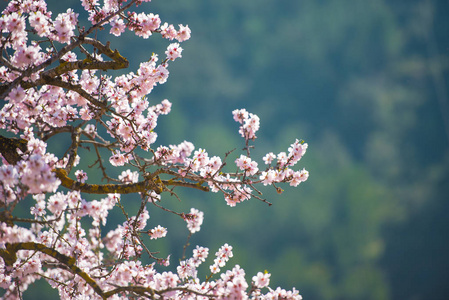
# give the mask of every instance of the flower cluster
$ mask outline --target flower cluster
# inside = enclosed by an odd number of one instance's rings
[[[292,169],[307,151],[307,144],[297,139],[286,152],[266,154],[262,162],[251,156],[250,149],[260,127],[260,117],[241,108],[233,111],[234,120],[240,124],[239,131],[245,142],[244,152],[236,160],[229,173],[225,168],[229,153],[222,157],[212,155],[188,141],[170,145],[158,145],[156,130],[159,116],[170,114],[172,103],[168,100],[153,102],[148,97],[155,87],[166,82],[169,76],[169,64],[182,56],[183,48],[179,45],[191,37],[189,26],[164,23],[158,14],[132,11],[133,7],[150,1],[136,0],[125,1],[119,0],[81,0],[82,5],[88,15],[89,24],[80,24],[79,15],[71,9],[53,15],[44,0],[11,0],[2,12],[0,19],[1,45],[0,96],[4,103],[0,110],[1,149],[0,182],[0,287],[5,290],[4,299],[19,298],[31,283],[43,277],[65,299],[85,298],[94,299],[140,297],[162,299],[302,299],[298,292],[269,288],[270,274],[260,272],[247,283],[244,270],[237,265],[219,274],[233,256],[232,246],[225,244],[216,252],[205,282],[198,274],[198,267],[208,259],[209,248],[196,246],[191,257],[180,261],[175,272],[158,269],[168,266],[170,256],[159,257],[152,240],[165,238],[169,233],[168,229],[151,221],[149,206],[154,206],[182,218],[186,223],[189,236],[201,230],[205,213],[194,208],[187,212],[179,212],[166,208],[161,196],[170,195],[179,198],[176,192],[182,187],[222,193],[229,207],[254,197],[268,203],[257,189],[258,185],[274,186],[283,183],[295,186],[308,179],[308,171]],[[129,63],[117,50],[113,51],[107,41],[99,41],[95,32],[108,27],[110,35],[119,36],[128,30],[145,39],[157,34],[170,41],[162,60],[155,53],[135,71],[112,77],[102,71],[128,68]],[[135,203],[140,204],[136,212],[130,213],[121,194],[133,194]],[[31,218],[16,218],[14,209],[19,206],[28,207]],[[110,216],[113,210],[122,212],[121,224],[114,224]],[[93,159],[89,169],[78,167],[80,159]],[[153,262],[145,266],[139,259],[147,256]],[[85,194],[97,194],[98,198],[86,201]],[[86,148],[92,156],[86,157]]]
[[[200,230],[200,226],[202,225],[204,217],[204,213],[194,208],[191,208],[190,213],[184,216],[187,223],[187,227],[190,232],[193,233],[197,232]]]
[[[307,150],[308,144],[298,140],[296,140],[288,149],[289,153],[281,152],[277,155],[275,155],[271,152],[265,155],[263,159],[266,165],[271,165],[276,158],[277,160],[275,167],[262,172],[260,176],[261,181],[265,185],[269,185],[278,182],[289,182],[291,186],[296,186],[308,179],[309,173],[307,170],[303,169],[300,171],[294,171],[288,167],[293,166],[300,160]]]
[[[28,139],[28,149],[27,153],[22,155],[23,159],[15,165],[5,165],[0,166],[0,179],[2,183],[0,187],[0,194],[7,203],[17,201],[17,193],[22,191],[21,189],[17,189],[18,185],[22,184],[27,187],[27,193],[55,192],[59,186],[60,182],[56,177],[52,171],[52,168],[55,164],[57,160],[54,155],[46,152],[46,143],[40,140],[31,137],[27,134],[22,136]],[[16,150],[20,152],[20,148]]]
[[[256,137],[255,133],[259,130],[260,126],[260,120],[258,116],[248,112],[244,109],[237,109],[232,112],[234,117],[234,120],[239,123],[242,124],[239,129],[239,134],[247,140],[255,139]]]
[[[214,264],[210,266],[210,269],[213,274],[220,272],[220,267],[224,267],[229,260],[229,259],[233,257],[232,246],[225,244],[215,253],[216,257],[214,260]]]

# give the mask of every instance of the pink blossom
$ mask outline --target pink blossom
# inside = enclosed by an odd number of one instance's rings
[[[11,33],[15,34],[19,34],[24,31],[26,26],[25,24],[25,20],[23,16],[19,16],[19,14],[15,12],[14,12],[7,16],[5,21],[6,25],[6,29]]]
[[[193,159],[198,163],[196,166],[194,170],[199,170],[197,169],[202,168],[205,166],[209,163],[209,159],[208,154],[205,150],[200,148],[200,149],[194,152]]]
[[[117,129],[117,133],[125,140],[132,140],[132,138],[134,135],[133,127],[131,123],[120,122]]]
[[[11,165],[3,165],[1,166],[0,167],[0,182],[1,182],[5,185],[7,185],[12,186],[18,182],[19,174],[16,167]]]
[[[233,257],[232,246],[231,246],[226,243],[215,253],[215,254],[217,258],[224,260],[225,262],[229,260],[229,258],[231,258]]]
[[[219,265],[214,263],[213,265],[209,265],[211,266],[209,267],[212,274],[216,274],[220,272],[220,267],[218,266]]]
[[[79,113],[80,113],[80,115],[81,119],[86,121],[90,120],[94,117],[94,113],[88,108],[82,108]]]
[[[91,124],[87,124],[84,130],[86,133],[92,136],[95,136],[96,134],[96,130],[95,125]]]
[[[181,261],[178,267],[177,266],[177,271],[179,278],[184,279],[185,279],[188,277],[196,278],[197,272],[195,265],[192,263],[192,259],[188,259],[188,260]]]
[[[271,274],[267,273],[258,272],[257,275],[252,277],[252,280],[257,288],[263,288],[268,286],[269,284]]]
[[[297,138],[295,142],[288,149],[289,153],[288,155],[289,165],[292,166],[296,164],[302,157],[305,154],[308,147],[307,143],[300,142]]]
[[[156,31],[154,30],[158,29],[161,23],[161,22],[160,18],[158,14],[154,15],[155,14],[151,13],[147,16],[147,22],[143,22],[143,25],[142,25],[144,28],[147,27],[147,30]]]
[[[209,165],[214,171],[218,171],[222,165],[222,161],[221,158],[217,156],[214,156],[209,159]]]
[[[14,54],[12,61],[17,67],[22,68],[27,67],[31,65],[39,63],[42,53],[40,53],[40,47],[38,46],[28,46],[26,47],[19,47]]]
[[[109,158],[111,165],[116,166],[123,166],[126,162],[127,164],[128,160],[126,156],[119,152],[118,152],[114,154]]]
[[[141,148],[146,151],[148,151],[153,143],[155,143],[157,139],[157,135],[158,136],[156,132],[144,130],[144,131],[140,132],[142,133],[142,139]]]
[[[254,114],[250,113],[249,113],[244,109],[237,109],[232,112],[235,121],[243,125],[239,127],[239,134],[247,140],[252,140],[256,138],[256,137],[255,133],[259,130],[260,126],[260,121],[258,116]]]
[[[259,130],[260,126],[260,124],[259,117],[255,115],[251,114],[250,113],[250,118],[246,119],[243,126],[240,128],[240,132],[245,139],[252,139],[256,138],[256,137],[255,133]]]
[[[290,182],[290,185],[295,187],[299,185],[300,183],[305,181],[307,180],[309,176],[309,172],[307,170],[303,169],[303,170],[296,172],[293,173],[292,178],[289,182]]]
[[[78,181],[82,183],[84,183],[88,178],[87,173],[81,170],[77,170],[76,172],[75,170],[75,176],[77,180]]]
[[[247,299],[247,295],[246,295],[245,291],[248,287],[248,285],[244,277],[242,276],[234,276],[231,280],[226,283],[226,289],[228,294],[230,298],[235,299]]]
[[[31,206],[30,213],[36,217],[40,217],[46,214],[46,209],[45,211],[46,206],[46,202],[45,199],[37,200],[36,198],[37,201],[36,205],[32,207]],[[34,196],[36,196],[35,194]]]
[[[81,0],[82,5],[86,11],[92,10],[94,7],[99,5],[99,0]]]
[[[267,153],[263,158],[263,162],[264,160],[265,164],[271,164],[272,162],[276,157],[271,151],[270,153]]]
[[[139,230],[143,230],[146,226],[147,222],[149,219],[150,218],[148,210],[147,210],[145,206],[144,208],[138,216],[138,219],[136,229]],[[135,220],[135,217],[134,218]]]
[[[24,89],[19,85],[11,90],[11,91],[8,95],[9,100],[13,102],[19,103],[19,102],[23,101],[26,96],[26,93]]]
[[[209,253],[209,249],[205,247],[201,247],[197,245],[195,249],[193,251],[193,263],[197,268],[203,261],[204,263]]]
[[[204,217],[203,218],[204,213],[194,208],[191,208],[190,212],[186,217],[185,219],[187,223],[187,226],[190,232],[193,233],[194,233],[200,230],[200,226],[202,225]]]
[[[272,184],[276,179],[276,172],[273,170],[269,170],[267,171],[263,171],[261,175],[260,174],[260,178],[265,186],[268,185]]]
[[[54,21],[54,26],[56,33],[55,37],[59,42],[64,43],[69,42],[71,37],[75,35],[73,31],[77,22],[77,14],[76,14],[72,11],[74,10],[68,9],[66,13],[62,13],[57,16],[55,22]]]
[[[246,110],[247,109],[237,109],[232,112],[234,120],[237,122],[240,122],[238,123],[243,124],[246,119],[248,118],[249,114]]]
[[[160,264],[167,267],[168,266],[170,265],[170,259],[171,255],[169,255],[164,259],[160,260]]]
[[[47,207],[49,211],[56,215],[61,213],[67,206],[67,203],[65,195],[59,192],[49,197],[48,201],[48,205]]]
[[[81,196],[79,191],[72,191],[68,193],[67,196],[68,207],[71,208],[76,208],[81,202]]]
[[[277,163],[278,163],[280,167],[282,167],[287,163],[288,159],[286,152],[280,152],[277,156]]]
[[[30,25],[34,28],[39,36],[47,36],[50,32],[50,21],[47,16],[40,11],[37,11],[29,15],[29,21]]]
[[[169,100],[165,99],[161,102],[161,108],[159,109],[160,113],[160,114],[167,115],[171,110],[172,104]]]
[[[161,199],[161,197],[159,193],[158,195],[155,191],[151,191],[148,196],[149,201],[154,202],[160,201]]]
[[[156,288],[159,289],[166,289],[176,287],[177,283],[179,279],[178,275],[175,274],[171,272],[163,272],[163,273],[155,275]]]
[[[165,55],[166,53],[168,59],[174,61],[176,58],[181,57],[182,57],[181,54],[183,49],[179,46],[179,43],[173,43],[168,46],[166,52],[165,50]]]
[[[267,299],[277,299],[296,300],[302,300],[303,298],[295,288],[292,289],[292,291],[287,291],[279,287],[275,289],[277,290],[272,290],[266,295]]]
[[[144,13],[135,14],[135,13],[130,16],[130,19],[134,25],[130,28],[135,31],[136,35],[141,37],[145,39],[149,38],[156,29],[159,28],[161,21],[159,17],[159,15],[155,15],[152,13],[148,14],[148,15]]]
[[[160,238],[165,237],[167,233],[167,229],[159,225],[158,226],[150,230],[150,231],[149,235],[151,239],[156,239]]]
[[[184,26],[180,24],[179,25],[179,30],[178,30],[176,39],[180,42],[186,41],[186,40],[190,39],[191,35],[191,31],[188,25]]]
[[[225,196],[225,200],[228,206],[233,207],[237,206],[235,205],[241,202],[240,196],[239,198],[236,194],[228,194],[226,195]]]
[[[111,26],[110,33],[116,36],[120,36],[125,30],[126,26],[123,21],[122,19],[118,19],[114,21],[111,21],[110,24]]]
[[[155,80],[161,84],[162,84],[166,82],[169,75],[169,72],[166,67],[165,67],[161,65],[157,67],[156,71],[154,76]]]
[[[247,172],[249,175],[253,175],[257,173],[258,171],[258,166],[257,162],[253,161],[248,157],[244,155],[240,155],[240,156],[235,162],[238,168],[239,166],[240,170]]]
[[[177,32],[172,24],[165,23],[160,27],[162,36],[167,39],[172,40],[176,38],[177,38],[178,34],[178,32]]]
[[[44,156],[38,154],[34,154],[29,157],[27,161],[22,161],[20,167],[23,171],[21,179],[22,183],[28,187],[28,192],[32,194],[36,193],[47,192],[54,192],[59,186],[60,180],[56,178],[49,165],[45,161]]]
[[[171,145],[170,148],[174,150],[177,154],[176,161],[175,159],[174,163],[184,163],[186,160],[192,153],[195,148],[193,144],[192,143],[187,141],[183,141],[183,142],[176,146]]]
[[[128,170],[122,172],[121,175],[118,176],[119,180],[126,183],[133,183],[138,182],[139,173],[135,171],[133,173],[132,171],[128,169]]]
[[[174,149],[171,149],[165,146],[159,146],[156,150],[155,155],[155,159],[161,163],[161,164],[165,164],[165,161],[170,161],[172,158],[172,156],[175,151]]]
[[[98,78],[95,76],[88,70],[84,70],[82,73],[80,80],[82,88],[90,93],[92,93],[96,91],[100,82]]]

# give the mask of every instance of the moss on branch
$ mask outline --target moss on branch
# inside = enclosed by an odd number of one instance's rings
[[[128,184],[92,184],[82,183],[69,178],[67,172],[63,169],[58,168],[53,170],[55,174],[61,181],[61,185],[69,189],[73,190],[77,190],[84,193],[95,194],[103,194],[116,193],[121,194],[140,193],[138,192],[144,193],[152,190],[159,194],[163,191],[164,186],[160,180],[149,178],[146,180],[140,182]]]
[[[169,180],[161,180],[158,176],[152,177],[148,176],[142,181],[136,183],[124,184],[92,184],[82,183],[69,178],[67,172],[63,169],[58,168],[53,170],[55,174],[61,181],[61,185],[72,190],[77,190],[84,193],[97,194],[103,194],[116,193],[120,194],[141,193],[146,193],[149,191],[154,191],[158,194],[162,193],[169,186],[179,186],[198,189],[207,192],[210,190],[208,186],[204,186],[199,183],[193,183]]]

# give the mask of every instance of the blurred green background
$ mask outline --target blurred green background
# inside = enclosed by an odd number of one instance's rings
[[[297,188],[282,186],[286,191],[280,196],[272,189],[264,189],[265,197],[274,204],[270,207],[255,199],[230,209],[220,195],[206,194],[197,191],[179,190],[182,202],[166,196],[163,202],[179,211],[195,207],[206,213],[202,230],[191,238],[191,243],[210,247],[211,255],[225,242],[234,246],[235,255],[228,265],[240,264],[247,272],[248,280],[259,271],[267,270],[272,273],[271,286],[296,287],[307,300],[382,299],[449,299],[449,120],[449,2],[445,0],[410,1],[398,0],[277,0],[229,0],[225,1],[185,0],[160,0],[141,7],[148,12],[159,13],[164,22],[188,24],[192,31],[192,38],[183,44],[183,59],[170,64],[170,78],[165,85],[157,87],[149,97],[153,104],[168,98],[173,104],[172,114],[161,118],[157,130],[160,144],[177,144],[185,140],[193,142],[197,148],[206,148],[211,155],[222,155],[230,149],[243,147],[243,141],[238,135],[238,125],[232,119],[231,110],[244,107],[261,118],[261,127],[255,144],[254,157],[262,157],[267,151],[286,151],[296,137],[308,141],[309,150],[298,165],[309,170],[311,178]],[[162,256],[172,253],[174,266],[181,253],[187,234],[184,223],[171,215],[151,208],[150,228],[159,224],[169,227],[166,240],[149,245]],[[128,34],[110,43],[129,59],[133,71],[155,51],[162,59],[168,42],[158,37],[142,40]],[[80,12],[79,1],[51,1],[49,7],[63,12],[69,6]],[[38,290],[35,286],[24,298],[31,300]],[[117,223],[124,222],[117,213]]]

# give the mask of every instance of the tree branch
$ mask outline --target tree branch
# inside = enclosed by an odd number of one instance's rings
[[[41,252],[49,256],[54,258],[66,266],[67,266],[69,271],[83,278],[87,284],[91,286],[98,295],[105,299],[107,298],[102,290],[94,280],[87,274],[78,267],[76,265],[76,259],[62,254],[57,251],[42,244],[33,242],[25,242],[21,243],[6,243],[6,249],[0,249],[0,255],[4,261],[7,266],[12,266],[17,259],[17,251],[22,250],[32,250]]]
[[[58,168],[53,170],[55,174],[61,181],[61,185],[72,190],[77,190],[84,193],[97,194],[103,194],[116,193],[120,194],[141,193],[145,193],[152,190],[159,194],[164,191],[166,186],[180,186],[198,189],[202,191],[209,192],[209,186],[203,186],[199,183],[191,183],[169,180],[161,180],[158,176],[150,177],[151,176],[146,177],[144,181],[128,184],[92,184],[82,183],[69,178],[67,172],[63,169]]]
[[[83,70],[88,69],[113,70],[121,69],[129,67],[129,61],[118,52],[117,50],[113,51],[110,49],[109,44],[103,45],[100,41],[90,38],[86,37],[82,40],[82,44],[89,44],[93,46],[99,50],[99,52],[104,54],[113,60],[111,61],[102,61],[94,60],[87,58],[83,60],[79,60],[74,62],[63,62],[58,66],[52,69],[45,71],[40,74],[41,78],[45,79],[46,77],[54,78],[71,71],[77,69]]]
[[[125,184],[92,184],[82,183],[69,178],[67,172],[63,169],[58,168],[53,170],[55,174],[61,181],[61,185],[69,189],[73,190],[77,190],[84,193],[97,194],[103,194],[116,193],[121,194],[140,193],[138,192],[144,193],[150,190],[154,190],[156,193],[160,194],[163,190],[162,181],[157,177],[155,183],[150,177],[143,181],[137,183]]]

